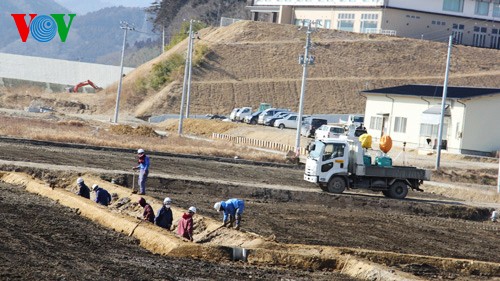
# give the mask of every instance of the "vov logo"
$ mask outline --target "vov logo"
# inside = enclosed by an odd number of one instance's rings
[[[22,42],[26,42],[30,33],[33,38],[39,42],[50,42],[58,32],[61,42],[65,42],[74,18],[77,14],[68,14],[69,18],[68,24],[67,25],[64,19],[66,14],[53,14],[47,15],[29,14],[29,23],[26,22],[25,18],[27,14],[11,14],[17,27]]]

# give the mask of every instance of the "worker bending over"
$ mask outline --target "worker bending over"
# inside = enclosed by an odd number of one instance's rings
[[[77,189],[78,187],[77,195],[81,196],[85,198],[90,199],[90,190],[88,186],[84,183],[84,179],[80,177],[77,180]]]
[[[241,224],[241,220],[244,209],[245,208],[243,200],[233,198],[226,201],[217,202],[214,206],[215,210],[219,212],[222,211],[224,212],[223,221],[223,226],[232,227],[235,221],[236,223],[235,229],[239,229]]]

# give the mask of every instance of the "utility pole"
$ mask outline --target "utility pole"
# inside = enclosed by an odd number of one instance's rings
[[[194,21],[191,21],[190,26],[190,31],[188,45],[189,43],[188,50],[189,53],[188,58],[189,63],[188,68],[188,73],[187,90],[186,111],[185,117],[189,119],[190,105],[190,100],[191,86],[192,66],[192,59],[194,39],[194,34],[192,31],[192,22]]]
[[[299,63],[303,66],[303,70],[301,90],[299,105],[299,109],[297,121],[296,142],[295,141],[296,156],[299,157],[300,153],[300,134],[302,122],[304,97],[306,88],[307,70],[308,64],[314,64],[315,57],[309,55],[309,50],[311,46],[311,41],[310,37],[312,32],[314,31],[312,28],[312,22],[310,19],[307,23],[307,25],[305,51],[304,55],[299,55]],[[303,26],[305,22],[307,21],[303,21]]]
[[[163,26],[162,37],[162,49],[161,53],[164,53],[165,51],[165,26]]]
[[[134,30],[135,28],[124,21],[120,21],[120,28],[124,30],[124,37],[123,41],[121,58],[120,69],[120,76],[116,100],[115,111],[113,123],[118,123],[118,119],[119,105],[121,92],[123,76],[123,71],[124,57],[127,34],[128,29],[129,30]]]
[[[447,91],[449,75],[449,71],[451,58],[451,53],[453,42],[453,37],[454,36],[450,35],[449,40],[447,57],[447,61],[445,74],[445,78],[443,88],[442,103],[441,108],[441,112],[439,128],[438,137],[437,149],[436,170],[439,170],[440,166],[441,151],[442,143],[442,138],[444,122],[444,117],[446,106]]]
[[[191,41],[192,29],[192,24],[193,20],[190,20],[189,34],[188,37],[188,47],[186,53],[185,68],[184,73],[184,77],[182,93],[180,111],[179,117],[179,121],[178,134],[182,136],[183,116],[184,110],[184,106],[186,95],[188,81],[189,71],[189,62]]]

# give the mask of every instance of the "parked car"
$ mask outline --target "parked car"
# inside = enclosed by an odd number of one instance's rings
[[[322,126],[323,125],[327,124],[327,120],[325,119],[318,118],[312,117],[308,117],[302,122],[301,133],[302,136],[310,137],[314,137],[316,129]]]
[[[253,109],[250,107],[243,107],[236,113],[235,117],[235,121],[243,122],[244,118],[247,116],[252,114],[251,110]]]
[[[322,126],[315,130],[315,139],[320,140],[322,140],[328,138],[337,138],[341,135],[345,135],[345,130],[343,127],[335,125],[322,125]]]
[[[343,124],[347,128],[353,125],[356,127],[362,126],[364,122],[364,115],[348,115],[347,120],[344,120],[340,119],[339,122]]]
[[[208,119],[213,120],[218,120],[229,119],[225,116],[216,114],[212,115],[213,114],[208,114],[206,115]]]
[[[258,124],[264,124],[266,118],[272,116],[278,112],[287,112],[290,110],[285,109],[269,108],[271,109],[264,110],[259,116],[258,120]]]
[[[264,122],[264,125],[269,126],[274,126],[275,121],[283,118],[289,115],[291,113],[287,112],[277,112],[277,113],[270,117],[267,117]]]
[[[231,115],[229,117],[230,121],[235,121],[236,115],[240,110],[242,108],[234,108],[230,114]]]
[[[258,120],[259,115],[263,112],[262,111],[258,111],[253,113],[252,114],[245,117],[244,120],[245,123],[253,125],[256,125]]]
[[[298,114],[294,113],[295,114],[290,114],[283,118],[275,121],[274,126],[279,128],[281,129],[288,128],[292,128],[296,129],[297,128],[297,124]],[[302,120],[304,120],[309,116],[304,116],[303,115]]]

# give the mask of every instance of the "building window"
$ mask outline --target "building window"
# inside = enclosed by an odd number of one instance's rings
[[[500,17],[500,0],[493,0],[493,17]]]
[[[325,20],[325,26],[323,26],[327,29],[330,29],[331,27],[331,20]]]
[[[480,27],[476,26],[474,27],[473,42],[473,46],[478,47],[485,47],[486,43],[486,38],[487,28],[485,27]]]
[[[420,130],[420,136],[423,137],[427,137],[434,138],[438,137],[439,128],[439,124],[433,124],[421,123]],[[448,125],[445,121],[443,124],[443,138],[446,138],[447,135]]]
[[[476,1],[475,10],[475,14],[478,15],[486,15],[486,17],[489,13],[489,2],[492,0],[478,0]]]
[[[376,29],[378,26],[378,14],[362,14],[361,17],[360,33],[365,33],[366,31],[366,29]]]
[[[491,35],[490,48],[499,49],[500,49],[500,29],[494,29],[496,28],[492,29]]]
[[[338,25],[337,29],[345,31],[351,31],[351,33],[354,29],[354,22],[355,14],[353,13],[340,13],[338,16]]]
[[[406,132],[407,118],[403,117],[395,117],[394,128],[394,132],[403,133],[405,133]]]
[[[453,27],[452,32],[453,40],[454,44],[462,44],[463,42],[464,25],[462,24],[453,24],[452,27]]]
[[[382,124],[383,120],[382,117],[372,116],[370,120],[370,127],[368,128],[375,130],[381,130],[382,128]]]
[[[446,11],[459,12],[463,12],[464,0],[444,0],[443,5],[443,10]]]

